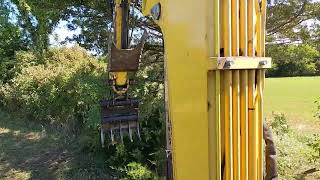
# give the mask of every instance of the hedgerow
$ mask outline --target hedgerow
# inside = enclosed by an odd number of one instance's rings
[[[90,124],[88,121],[95,121],[98,119],[89,119],[91,113],[98,113],[99,108],[97,108],[98,100],[102,98],[106,93],[106,88],[103,83],[105,65],[92,57],[84,50],[78,47],[70,48],[52,49],[39,56],[30,52],[18,52],[16,58],[16,65],[14,69],[15,76],[7,83],[2,86],[0,90],[1,104],[5,110],[27,119],[43,123],[58,124],[64,127],[74,130],[85,123]]]

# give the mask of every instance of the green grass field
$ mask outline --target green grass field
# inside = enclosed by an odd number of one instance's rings
[[[320,125],[318,120],[314,116],[316,109],[316,104],[313,102],[320,97],[320,77],[292,77],[288,78],[266,78],[266,86],[264,99],[265,109],[265,115],[268,119],[272,117],[272,112],[279,113],[284,113],[287,117],[291,125],[297,129],[300,130],[313,132],[317,130],[319,133],[319,130],[313,128],[313,124],[317,124]]]
[[[97,156],[84,152],[79,149],[80,145],[78,144],[76,139],[54,129],[44,128],[39,124],[14,118],[8,114],[0,112],[0,180],[10,180],[17,179],[21,180],[38,179],[110,179],[108,168],[102,158],[97,160]]]

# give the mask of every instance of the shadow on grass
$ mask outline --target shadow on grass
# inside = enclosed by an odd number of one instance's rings
[[[14,120],[2,113],[0,113],[0,179],[15,179],[19,176],[19,179],[96,179],[111,179],[104,164],[102,159],[100,160],[96,157],[85,154],[78,148],[74,138],[69,139],[58,133],[48,132],[39,125],[18,120]]]

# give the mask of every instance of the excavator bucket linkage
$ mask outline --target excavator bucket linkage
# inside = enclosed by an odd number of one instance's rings
[[[100,127],[101,135],[101,143],[103,148],[105,144],[105,136],[107,133],[111,140],[112,145],[119,142],[123,143],[124,135],[128,135],[131,141],[133,141],[133,133],[137,134],[137,135],[140,140],[139,123],[139,100],[130,97],[128,90],[131,85],[134,84],[132,79],[129,78],[129,74],[133,74],[138,70],[141,53],[147,36],[147,31],[144,32],[140,41],[134,48],[128,48],[129,44],[128,32],[129,8],[131,1],[127,0],[110,1],[110,6],[114,9],[113,24],[114,31],[111,45],[108,66],[108,83],[111,88],[111,98],[109,99],[100,101],[101,111],[101,123]]]

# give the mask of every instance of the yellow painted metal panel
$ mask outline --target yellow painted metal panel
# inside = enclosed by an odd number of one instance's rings
[[[172,141],[174,176],[175,180],[189,180],[199,179],[204,180],[220,178],[220,158],[225,157],[225,179],[234,179],[233,168],[233,155],[232,147],[233,142],[232,131],[233,126],[231,119],[235,118],[232,114],[232,89],[230,83],[232,84],[232,71],[213,69],[213,62],[207,57],[219,57],[220,48],[224,48],[222,56],[231,57],[233,44],[231,32],[231,26],[231,0],[207,0],[196,2],[192,0],[179,1],[175,0],[161,0],[161,18],[157,22],[160,26],[164,35],[165,49],[165,59],[167,67],[169,102],[169,114],[172,124]],[[248,107],[254,109],[255,75],[255,70],[239,70],[241,86],[241,95],[240,116],[241,142],[245,142],[245,146],[240,145],[241,149],[241,179],[255,180],[257,176],[257,161],[251,163],[257,156],[252,156],[248,151],[248,144],[253,143],[253,147],[250,151],[257,153],[258,144],[255,137],[251,138],[258,130],[254,130],[248,134],[243,132],[249,131],[249,126],[257,125],[254,110],[247,111]],[[251,57],[255,55],[254,45],[255,33],[255,9],[253,0],[240,0],[239,36],[238,36],[241,49]],[[148,0],[144,6],[144,14],[150,14],[150,9],[156,1]],[[214,109],[208,111],[208,102]],[[211,137],[220,131],[220,137]],[[264,46],[261,41],[261,54]],[[213,151],[214,145],[219,150]],[[213,119],[221,119],[220,123]],[[233,12],[234,18],[238,12]],[[254,178],[248,178],[248,173]],[[251,161],[247,163],[249,156]],[[220,34],[216,29],[220,29]],[[247,135],[251,135],[249,140]],[[251,106],[247,105],[249,101]]]
[[[217,142],[216,138],[217,134],[216,129],[216,123],[217,119],[215,117],[216,96],[215,95],[215,72],[213,71],[208,71],[208,91],[207,89],[208,95],[208,132],[209,160],[209,175],[210,180],[212,180],[216,178],[217,171],[217,166],[216,161],[217,163],[217,158],[215,152],[217,147],[216,146]]]
[[[225,172],[225,180],[232,180],[233,178],[233,154],[232,149],[233,145],[232,140],[232,71],[230,70],[225,70],[224,73],[224,119],[225,125],[224,129],[225,139],[224,138],[225,144],[225,164],[224,168]]]
[[[240,90],[240,113],[241,115],[240,120],[241,144],[241,171],[241,180],[248,180],[248,130],[248,71],[243,69],[240,73],[240,83],[241,81]]]
[[[208,26],[208,16],[207,12],[208,5],[208,1],[201,1],[196,3],[191,0],[182,1],[161,1],[161,21],[160,26],[164,35],[165,49],[165,54],[167,67],[169,100],[169,115],[172,125],[172,140],[174,175],[174,180],[192,180],[196,179],[209,180],[209,164],[208,113],[208,90],[207,86],[208,78],[207,68],[208,46],[207,38]],[[190,13],[195,11],[198,13]],[[196,22],[196,26],[192,22]]]
[[[208,74],[208,124],[209,154],[209,168],[210,166],[209,172],[210,180],[219,180],[221,177],[221,166],[220,161],[221,163],[220,152],[220,118],[219,114],[220,108],[220,72],[214,71],[209,71]]]
[[[220,125],[220,71],[208,71],[208,98],[209,108],[208,112],[209,128],[208,127],[209,135],[209,180],[221,180],[221,154]],[[211,0],[207,3],[209,3],[208,14],[209,12],[208,21],[209,19],[208,28],[209,36],[208,40],[209,48],[208,50],[209,56],[213,56],[217,57],[220,56],[220,46],[219,11],[219,0]]]
[[[239,70],[234,70],[232,73],[232,142],[233,165],[233,179],[236,180],[240,180],[240,75]]]

